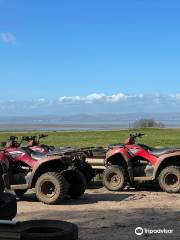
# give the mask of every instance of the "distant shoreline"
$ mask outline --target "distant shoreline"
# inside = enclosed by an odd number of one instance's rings
[[[20,124],[13,124],[7,123],[9,124],[1,123],[0,124],[0,132],[12,132],[31,131],[78,131],[86,131],[105,130],[112,130],[129,129],[133,129],[133,125],[129,125],[128,123],[124,123],[120,122],[122,123],[114,123],[108,124],[104,123],[88,124],[67,123],[63,124]],[[166,130],[168,128],[180,128],[180,124],[166,124],[165,126]]]
[[[126,129],[126,126],[124,126],[116,124],[0,124],[0,132],[17,131],[72,131],[91,130],[111,130]]]

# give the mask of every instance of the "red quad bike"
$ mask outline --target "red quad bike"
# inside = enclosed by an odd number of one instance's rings
[[[93,169],[90,164],[85,161],[87,155],[89,154],[87,150],[86,152],[86,149],[76,149],[69,147],[56,149],[55,147],[43,144],[40,143],[40,139],[42,139],[48,137],[48,135],[40,134],[42,135],[29,136],[25,136],[21,139],[28,142],[28,147],[35,152],[38,152],[42,154],[54,153],[55,154],[62,154],[62,153],[66,155],[67,154],[75,154],[75,156],[76,160],[78,156],[79,160],[75,162],[75,165],[78,169],[83,174],[86,179],[87,183],[88,183],[92,180],[94,176],[94,172]]]
[[[108,190],[113,191],[117,191],[121,190],[125,187],[128,182],[133,186],[138,186],[138,183],[153,181],[158,181],[160,186],[163,191],[170,193],[176,193],[180,192],[180,149],[172,148],[153,148],[143,144],[136,144],[135,142],[137,137],[141,137],[145,134],[139,133],[131,136],[126,140],[124,144],[120,145],[112,145],[108,151],[106,155],[105,163],[106,167],[103,175],[103,179],[104,185]]]
[[[28,147],[21,147],[19,142],[18,144],[17,137],[12,136],[9,140],[4,148],[0,150],[0,188],[2,192],[4,188],[11,190],[14,190],[17,196],[21,197],[25,192],[29,189],[35,188],[36,195],[38,199],[42,202],[46,204],[55,204],[64,200],[67,196],[73,198],[78,198],[85,193],[86,185],[86,181],[82,173],[77,169],[76,164],[76,158],[70,154],[62,154],[50,153],[46,154],[37,152],[35,152]]]

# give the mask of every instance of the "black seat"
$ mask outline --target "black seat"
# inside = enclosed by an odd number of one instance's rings
[[[30,156],[35,160],[39,160],[45,157],[47,155],[36,151],[34,151],[27,147],[21,147],[22,152],[23,151]]]
[[[38,160],[36,161],[40,160],[46,156],[47,155],[39,152],[32,151],[31,153],[31,157],[36,160]]]
[[[164,154],[176,151],[176,149],[165,147],[163,148],[149,148],[149,152],[156,156],[158,156],[158,157]]]
[[[20,147],[21,151],[25,152],[26,154],[31,155],[32,150],[27,147],[21,147],[21,149]]]

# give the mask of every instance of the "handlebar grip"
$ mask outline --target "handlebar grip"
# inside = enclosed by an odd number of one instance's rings
[[[46,134],[42,134],[38,136],[40,137],[38,138],[44,138],[49,136]]]
[[[10,136],[8,140],[13,141],[17,140],[19,138],[16,136]]]

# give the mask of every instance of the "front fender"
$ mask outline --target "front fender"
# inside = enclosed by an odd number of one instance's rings
[[[70,160],[63,156],[53,156],[43,159],[43,160],[38,162],[35,166],[32,172],[31,171],[31,176],[29,178],[28,184],[28,188],[31,188],[33,184],[34,180],[39,173],[44,171],[44,169],[50,170],[54,165],[52,164],[56,164],[59,168],[60,169],[56,168],[56,171],[70,168],[70,169],[74,167],[72,163],[71,165],[71,161],[67,162],[66,161]]]
[[[119,165],[123,165],[126,168],[129,175],[129,178],[132,182],[133,180],[133,171],[132,166],[131,159],[129,155],[125,149],[123,148],[119,149],[113,149],[109,150],[109,151],[106,156],[105,162],[105,166],[106,166],[110,163],[111,164]]]
[[[105,165],[108,164],[109,160],[110,159],[114,156],[119,154],[120,155],[123,157],[126,162],[129,162],[129,156],[125,150],[125,149],[120,148],[122,149],[117,148],[119,149],[114,148],[116,149],[111,149],[106,153],[105,164]]]

